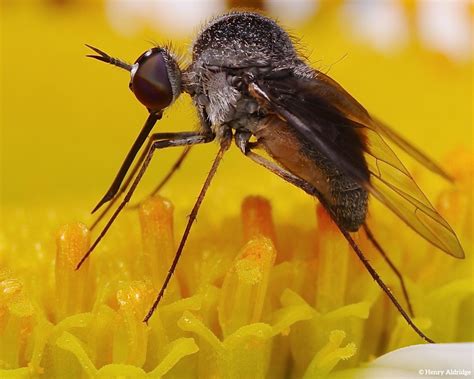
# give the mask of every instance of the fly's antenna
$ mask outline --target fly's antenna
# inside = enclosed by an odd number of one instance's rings
[[[89,54],[85,56],[96,59],[106,63],[108,63],[126,70],[130,72],[131,71],[133,66],[117,58],[113,57],[112,57],[99,49],[90,45],[86,44],[84,45],[91,49],[99,55],[95,55]]]

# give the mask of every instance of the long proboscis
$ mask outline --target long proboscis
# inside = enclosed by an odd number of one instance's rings
[[[88,54],[87,57],[93,58],[101,61],[121,68],[126,70],[130,72],[132,70],[133,66],[134,65],[129,64],[122,60],[111,56],[99,49],[90,45],[86,44],[84,45],[91,49],[99,55]]]
[[[150,113],[142,129],[134,143],[130,149],[115,178],[109,189],[100,201],[92,211],[94,213],[105,203],[113,199],[119,190],[123,180],[127,173],[137,154],[157,121],[161,119],[162,113]]]

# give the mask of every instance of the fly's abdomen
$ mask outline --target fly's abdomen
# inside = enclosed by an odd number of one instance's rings
[[[364,222],[367,214],[368,198],[368,192],[352,178],[338,170],[331,161],[316,151],[303,145],[300,139],[295,135],[284,121],[275,117],[270,117],[260,123],[254,133],[259,143],[276,162],[295,175],[303,179],[315,187],[323,197],[336,219],[339,225],[348,231],[357,231]]]
[[[330,184],[331,199],[330,203],[333,211],[339,224],[345,229],[349,231],[357,231],[365,221],[367,213],[368,201],[368,192],[351,178],[346,175],[340,175],[329,178]]]
[[[323,177],[327,184],[326,189],[325,197],[339,225],[348,231],[354,232],[358,230],[365,221],[368,207],[368,193],[354,178],[339,169],[332,161],[316,150],[304,147],[303,151],[308,157],[313,165],[312,171],[320,171],[319,176]]]

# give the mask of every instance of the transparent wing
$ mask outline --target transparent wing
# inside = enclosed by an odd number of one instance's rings
[[[443,251],[457,258],[464,258],[464,252],[454,232],[449,225],[430,203],[396,155],[381,137],[379,128],[364,108],[333,80],[319,72],[314,79],[300,79],[290,75],[276,79],[263,79],[251,84],[250,93],[263,105],[283,118],[294,128],[296,133],[310,145],[324,154],[335,164],[356,180],[421,236]],[[360,167],[351,157],[349,150],[337,143],[350,131],[357,131],[365,153],[367,168]],[[370,175],[368,180],[364,172],[368,167]]]
[[[366,129],[367,142],[366,159],[371,176],[370,182],[365,186],[372,194],[389,208],[418,233],[430,242],[445,252],[457,258],[464,258],[464,252],[454,232],[446,221],[434,208],[415,182],[401,162],[377,132],[370,129]]]
[[[317,85],[315,86],[321,95],[324,91],[324,95],[332,105],[349,119],[374,130],[395,144],[428,169],[433,172],[452,182],[453,178],[444,170],[424,153],[390,127],[384,123],[370,115],[360,103],[359,103],[336,82],[325,74],[318,72],[316,76]]]
[[[445,179],[452,182],[454,181],[453,177],[450,175],[436,163],[424,153],[400,135],[394,130],[390,127],[372,116],[373,123],[377,129],[379,133],[394,143],[403,150],[428,169],[433,172],[441,176]]]

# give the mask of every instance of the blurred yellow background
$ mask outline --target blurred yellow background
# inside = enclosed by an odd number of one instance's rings
[[[77,219],[90,226],[93,219],[89,212],[106,191],[148,115],[129,90],[127,72],[85,57],[88,43],[131,63],[153,44],[172,43],[178,53],[189,59],[189,49],[198,26],[212,15],[241,4],[261,7],[290,31],[313,66],[334,78],[369,110],[446,167],[469,177],[472,171],[459,169],[460,161],[473,162],[473,36],[474,12],[471,0],[132,0],[0,0],[0,154],[0,280],[8,306],[0,346],[8,347],[0,361],[0,371],[22,367],[21,372],[39,373],[46,366],[45,376],[64,368],[72,378],[85,365],[84,374],[109,363],[122,363],[122,353],[130,352],[131,363],[148,371],[161,359],[161,336],[175,343],[178,315],[170,312],[170,331],[161,317],[152,319],[152,332],[141,322],[148,289],[148,267],[167,273],[166,259],[174,254],[172,233],[180,234],[217,150],[217,144],[196,146],[179,172],[161,192],[175,204],[174,220],[149,213],[140,234],[139,212],[123,212],[92,257],[92,270],[75,272],[71,266],[88,243],[84,226],[71,223]],[[262,223],[275,224],[278,241],[277,263],[268,287],[268,304],[275,304],[284,288],[301,288],[300,294],[320,308],[341,301],[347,292],[347,306],[334,311],[342,320],[337,329],[350,331],[343,344],[357,342],[357,355],[337,368],[358,366],[360,362],[402,345],[421,342],[383,297],[375,303],[378,289],[364,270],[342,251],[342,239],[315,217],[314,199],[251,162],[234,147],[225,157],[200,211],[177,271],[184,297],[205,294],[200,320],[209,320],[218,329],[219,289],[228,272],[234,274],[232,261],[247,239],[243,232],[253,216],[240,216],[242,200],[249,195],[263,195],[272,202]],[[473,188],[467,184],[461,192],[446,191],[440,210],[459,235],[466,251],[467,261],[458,261],[433,249],[399,220],[392,224],[389,212],[370,212],[369,224],[399,265],[423,319],[434,324],[430,331],[443,342],[472,340],[472,231],[471,199],[466,200],[465,193]],[[275,320],[285,328],[284,335],[295,338],[292,349],[278,332],[275,352],[284,356],[273,369],[284,371],[303,369],[313,356],[331,366],[343,352],[334,338],[323,348],[335,319],[315,317],[291,335],[279,312],[298,303],[284,302],[260,321]],[[194,130],[198,120],[186,94],[166,112],[155,131]],[[157,184],[180,153],[178,148],[157,153],[132,202],[142,199]],[[395,148],[433,202],[439,204],[438,189],[454,187],[429,173]],[[94,363],[64,353],[59,336],[68,326],[80,343]],[[251,293],[224,284],[221,297],[240,310],[239,300],[263,308],[265,289],[260,297],[243,296],[235,301],[229,293]],[[182,365],[188,372],[195,359],[213,367],[208,346]],[[84,320],[78,312],[86,311],[92,321],[84,328],[63,318],[66,303],[75,320]],[[386,265],[375,265],[396,294],[398,287]],[[369,312],[352,306],[361,299],[374,305],[369,317],[352,314]],[[77,236],[64,237],[67,229],[79,231],[82,248],[73,246]],[[19,308],[16,300],[24,297],[35,306]],[[260,251],[254,266],[240,266],[249,273],[262,262]],[[150,242],[159,254],[150,259]],[[230,356],[247,359],[231,350],[222,360]],[[125,328],[117,321],[123,309]],[[152,283],[161,283],[158,275],[152,275]],[[89,314],[89,302],[98,304]],[[368,259],[378,262],[369,250]],[[132,323],[128,311],[136,312]],[[250,360],[258,360],[252,351]],[[260,281],[266,287],[268,278]]]
[[[148,1],[14,1],[3,1],[1,15],[1,145],[2,155],[1,190],[3,207],[72,204],[92,208],[106,190],[146,118],[146,111],[134,98],[128,87],[128,75],[123,71],[86,58],[86,43],[96,46],[111,54],[132,62],[155,41],[161,43],[172,41],[178,52],[187,55],[196,27],[192,26],[197,6],[202,12],[197,14],[204,21],[208,13],[218,12],[230,6],[218,1],[188,1],[178,10],[178,2],[157,1],[156,20]],[[469,35],[457,37],[469,41],[467,52],[438,49],[426,43],[419,19],[420,11],[436,1],[390,1],[382,2],[364,2],[324,1],[313,4],[305,12],[287,13],[267,5],[300,42],[301,50],[307,54],[314,67],[326,71],[374,114],[391,125],[449,169],[449,152],[460,147],[472,150],[472,116],[473,93],[472,37],[473,11],[469,3],[464,1]],[[248,194],[265,194],[275,203],[281,202],[281,193],[301,199],[305,196],[244,158],[232,148],[216,178],[209,203],[233,202],[237,213],[242,198]],[[163,195],[191,206],[217,147],[212,145],[197,147],[178,175],[164,190]],[[196,119],[188,97],[184,96],[166,114],[156,128],[162,131],[191,130],[196,127]],[[149,192],[167,170],[179,152],[169,151],[158,154],[135,199]],[[393,8],[370,13],[372,18],[360,18],[372,5],[388,3]],[[288,9],[307,6],[309,2],[300,1],[295,3],[287,2]],[[413,162],[402,156],[409,167],[414,167]],[[391,20],[391,13],[395,12],[397,21]],[[394,24],[390,32],[382,28]]]

